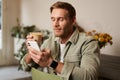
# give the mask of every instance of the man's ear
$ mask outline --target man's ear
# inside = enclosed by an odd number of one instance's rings
[[[76,22],[76,16],[74,16],[71,21],[74,25]]]

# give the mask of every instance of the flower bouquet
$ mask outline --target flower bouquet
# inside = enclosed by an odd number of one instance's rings
[[[111,46],[113,44],[112,39],[112,38],[109,34],[105,33],[99,33],[95,31],[97,30],[93,30],[89,32],[86,32],[86,35],[89,36],[93,36],[95,40],[97,40],[100,47],[100,48],[104,47],[109,43]]]

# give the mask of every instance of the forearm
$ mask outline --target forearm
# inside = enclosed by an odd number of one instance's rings
[[[30,71],[30,66],[29,66],[27,62],[26,64],[26,60],[25,60],[27,55],[25,55],[20,61],[21,66],[22,70],[26,71]]]
[[[26,64],[30,64],[32,61],[31,56],[27,53],[25,56],[25,60]]]
[[[49,62],[48,67],[49,67],[53,68],[56,72],[57,73],[61,74],[62,69],[64,65],[64,63],[59,62],[52,60],[54,59],[49,59]]]
[[[61,74],[62,69],[64,65],[63,63],[59,62],[58,63],[58,64],[55,70],[57,73]]]

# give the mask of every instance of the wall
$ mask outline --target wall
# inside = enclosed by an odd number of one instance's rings
[[[120,39],[119,35],[120,33],[119,29],[120,23],[120,15],[119,17],[120,11],[120,0],[75,0],[77,1],[71,0],[59,0],[61,1],[65,1],[69,2],[74,6],[75,6],[77,13],[77,20],[80,26],[84,28],[87,32],[88,31],[95,29],[100,32],[106,32],[113,36],[113,45],[111,46],[106,46],[106,48],[101,49],[101,53],[111,55],[120,56],[120,42],[119,44]],[[58,0],[48,0],[21,0],[21,23],[23,23],[25,25],[30,25],[34,24],[41,29],[47,29],[51,30],[50,17],[49,11],[49,7],[55,2]]]

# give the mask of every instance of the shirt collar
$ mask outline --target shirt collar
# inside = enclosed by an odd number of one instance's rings
[[[78,39],[79,33],[78,27],[77,29],[76,27],[73,33],[67,42],[72,42],[70,43],[76,44]]]

